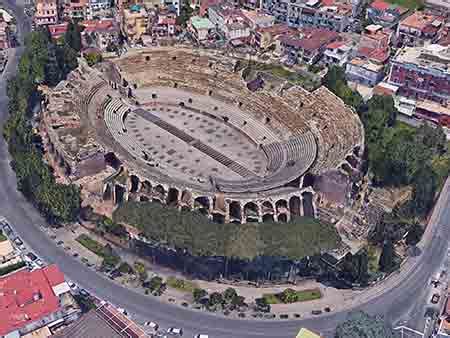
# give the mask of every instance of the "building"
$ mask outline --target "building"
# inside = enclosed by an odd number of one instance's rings
[[[188,25],[188,29],[191,33],[194,38],[198,41],[203,41],[207,39],[209,34],[214,27],[214,25],[207,18],[203,18],[198,16],[193,16],[190,20]]]
[[[424,2],[426,8],[437,12],[438,13],[448,12],[450,9],[450,4],[448,1],[444,0],[425,0]]]
[[[426,47],[406,47],[398,51],[395,57],[391,62],[392,65],[389,76],[389,83],[399,87],[399,95],[418,100],[430,100],[441,104],[445,106],[449,103],[450,95],[450,72],[448,66],[450,62],[450,47],[446,47],[438,45],[430,45]]]
[[[369,20],[371,20],[374,24],[381,25],[384,27],[392,27],[396,25],[400,20],[409,10],[397,5],[386,2],[382,0],[376,0],[367,7],[367,11],[366,15]]]
[[[333,65],[344,66],[350,58],[353,50],[352,44],[347,41],[337,41],[331,43],[327,45],[325,50],[323,54],[323,62],[327,65]]]
[[[89,34],[96,47],[102,50],[106,50],[107,46],[111,44],[116,45],[118,44],[120,31],[117,22],[113,19],[103,19],[99,20],[87,20],[80,22],[80,25],[84,27],[82,34],[84,36]]]
[[[0,50],[2,50],[7,49],[11,47],[10,34],[9,25],[6,21],[1,13],[0,14]]]
[[[107,10],[111,8],[111,0],[89,0],[87,10],[87,18],[91,19],[95,16],[100,14],[103,11]]]
[[[39,26],[46,25],[54,24],[58,23],[58,4],[57,0],[36,0],[36,10],[35,14],[34,19],[35,24]]]
[[[22,260],[21,256],[19,251],[15,249],[11,242],[12,241],[6,240],[0,242],[0,268],[3,268],[7,266],[21,262]]]
[[[346,64],[346,78],[350,81],[359,83],[370,87],[374,86],[380,82],[384,77],[384,66],[380,64],[375,63],[370,60],[358,57],[356,57]]]
[[[390,55],[390,46],[391,40],[393,33],[390,29],[384,28],[380,25],[368,25],[365,29],[361,36],[358,47],[357,52],[357,56],[361,58],[366,59],[379,64],[386,64],[389,59]]]
[[[264,12],[265,11],[257,10],[241,10],[242,14],[246,19],[250,29],[255,30],[258,28],[265,28],[273,26],[275,22],[275,17]]]
[[[220,32],[225,36],[226,40],[242,40],[250,38],[250,28],[245,17],[240,10],[233,7],[229,5],[220,3],[209,7],[208,10],[208,15],[209,19],[219,32]]]
[[[106,304],[100,304],[97,309],[90,311],[71,325],[58,332],[51,336],[51,338],[127,338],[131,337],[146,338],[150,338],[140,327],[120,312],[110,304],[104,303]]]
[[[339,34],[335,32],[325,29],[308,28],[300,30],[298,36],[284,36],[280,37],[281,53],[290,60],[295,63],[303,63],[311,65],[317,62],[322,56],[326,48],[329,44],[338,40],[339,38]]]
[[[216,5],[224,1],[222,0],[200,0],[200,3],[199,16],[203,17],[207,15],[208,13],[209,7]]]
[[[293,27],[309,27],[324,28],[335,31],[340,32],[348,30],[353,20],[353,12],[357,9],[352,3],[338,0],[295,0],[291,1],[281,0],[270,0],[264,3],[264,8],[274,15],[279,22],[284,22]]]
[[[136,41],[140,39],[143,34],[147,33],[148,25],[148,15],[146,10],[143,6],[137,5],[132,5],[131,7],[123,10],[122,26],[121,27],[123,33],[129,41]]]
[[[313,332],[305,328],[301,328],[301,329],[295,338],[321,338],[321,336],[316,334]]]
[[[161,37],[172,36],[176,33],[176,15],[172,12],[165,10],[166,11],[161,11],[157,14],[152,26],[152,35]]]
[[[404,45],[407,46],[422,46],[427,42],[433,41],[438,35],[443,26],[444,22],[443,18],[434,14],[417,11],[402,20],[399,24],[397,30],[397,44],[400,46]]]
[[[64,36],[66,32],[68,27],[68,23],[67,22],[63,22],[65,23],[50,25],[48,27],[49,31],[53,40],[57,40]]]
[[[86,18],[88,13],[88,0],[66,0],[63,6],[63,16],[74,20],[82,20]]]
[[[22,270],[8,276],[0,279],[0,319],[0,336],[10,334],[23,335],[43,327],[58,323],[70,322],[77,319],[80,314],[80,310],[70,293],[70,289],[64,279],[64,276],[55,264],[46,267],[32,271]]]
[[[253,32],[252,44],[261,49],[266,49],[275,44],[278,39],[282,36],[294,36],[297,30],[285,24],[276,24],[270,27],[258,28]]]

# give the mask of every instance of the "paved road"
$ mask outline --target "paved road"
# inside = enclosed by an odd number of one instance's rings
[[[215,338],[293,338],[300,327],[304,326],[330,336],[338,323],[343,321],[347,315],[346,311],[332,313],[328,315],[309,319],[277,322],[227,319],[202,312],[196,312],[159,302],[153,298],[144,296],[119,286],[104,278],[67,255],[39,230],[39,226],[45,222],[27,201],[17,192],[15,177],[9,165],[9,157],[5,141],[0,139],[0,213],[12,222],[16,231],[31,248],[46,261],[58,264],[67,277],[93,292],[98,296],[128,310],[130,313],[137,314],[139,318],[147,318],[158,322],[165,327],[174,326],[185,328],[187,338],[195,333],[206,333]],[[372,297],[366,297],[362,300],[355,299],[355,303],[366,303],[353,308],[384,315],[392,322],[411,319],[408,316],[409,310],[414,308],[416,297],[427,283],[429,278],[441,264],[447,253],[448,230],[444,228],[450,219],[450,208],[443,207],[436,214],[436,226],[438,230],[432,234],[432,246],[420,256],[413,259],[415,263],[409,273],[391,277],[385,287],[374,289],[371,293]],[[7,114],[6,82],[3,78],[0,82],[0,123],[2,126]],[[11,7],[16,13],[18,23],[23,21],[21,10],[12,0],[0,0],[0,4]],[[19,47],[7,66],[6,75],[13,74],[21,51]],[[444,206],[449,205],[450,197],[446,190],[439,202]],[[29,25],[25,24],[20,28],[25,31],[29,30]]]

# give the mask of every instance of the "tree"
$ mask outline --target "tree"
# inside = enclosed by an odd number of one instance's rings
[[[336,329],[335,338],[393,338],[394,336],[392,330],[385,323],[381,317],[375,316],[377,317],[371,316],[363,312],[354,312],[349,315],[346,321],[338,325]]]
[[[95,52],[92,52],[84,54],[84,58],[85,58],[89,66],[92,66],[102,61],[102,55],[99,53]]]
[[[269,303],[267,302],[266,298],[262,297],[260,298],[255,299],[255,311],[259,312],[263,312],[268,313],[271,311],[271,307]]]
[[[391,272],[395,266],[395,257],[394,246],[392,241],[386,241],[386,242],[383,246],[382,252],[379,261],[380,270],[387,273]]]
[[[417,215],[425,215],[431,208],[433,204],[435,196],[438,186],[437,181],[437,177],[430,165],[426,164],[417,171],[414,176],[413,181],[413,209]]]
[[[162,289],[163,285],[163,281],[161,277],[157,276],[155,276],[151,278],[149,282],[149,289],[153,292],[159,293],[157,292]]]
[[[391,127],[395,124],[398,113],[398,111],[395,107],[394,101],[392,96],[380,95],[375,95],[367,102],[368,110],[369,112],[378,110],[383,111],[386,115],[386,126]]]
[[[424,231],[423,227],[419,224],[418,223],[414,223],[409,230],[407,235],[406,238],[406,244],[409,245],[413,246],[417,244],[420,240],[424,232]]]
[[[223,293],[223,297],[226,302],[229,303],[233,300],[233,298],[237,296],[237,293],[235,289],[233,288],[227,288]]]
[[[193,299],[195,303],[198,303],[208,295],[207,291],[203,289],[199,288],[195,288],[193,291]]]
[[[82,30],[78,23],[71,21],[68,25],[64,38],[65,44],[72,48],[76,53],[80,52],[82,47],[81,36],[81,32]]]
[[[140,279],[142,283],[143,282],[148,278],[148,274],[144,265],[140,262],[135,262],[134,264],[134,268],[137,273],[138,273]]]
[[[221,293],[217,292],[213,292],[209,297],[209,306],[214,307],[212,306],[223,305],[224,303],[224,301]]]
[[[246,305],[245,302],[245,297],[237,295],[232,299],[231,304],[233,308],[236,308],[241,307]]]
[[[126,263],[128,262],[123,262],[119,265],[118,269],[121,273],[128,274],[132,274],[134,271],[130,264]]]
[[[290,303],[294,303],[298,301],[298,295],[296,291],[290,288],[286,288],[279,296],[280,300],[284,303],[288,304]]]

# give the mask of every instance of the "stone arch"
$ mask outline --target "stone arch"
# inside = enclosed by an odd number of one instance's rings
[[[153,198],[158,200],[163,203],[165,198],[166,192],[165,188],[161,185],[160,184],[156,186],[155,187],[153,190]]]
[[[175,188],[169,188],[166,201],[167,205],[174,206],[178,205],[179,194],[179,190]]]
[[[236,201],[232,201],[229,205],[229,211],[230,219],[235,220],[240,220],[242,219],[242,215],[241,206],[240,202]]]
[[[264,214],[271,213],[273,214],[275,212],[273,204],[269,201],[264,201],[262,204],[262,213]]]
[[[278,222],[287,223],[288,221],[288,215],[285,213],[280,213],[277,218],[278,220]]]
[[[315,176],[314,175],[310,173],[306,173],[303,178],[302,188],[306,188],[307,187],[313,186],[315,180]]]
[[[206,196],[200,196],[194,199],[194,208],[199,210],[200,212],[204,214],[208,214],[211,206],[210,203],[210,199]]]
[[[288,203],[285,199],[281,199],[276,202],[276,209],[277,213],[281,211],[287,210],[288,208]]]
[[[140,178],[135,175],[130,175],[130,193],[134,193],[138,192],[140,183]]]
[[[212,220],[214,223],[223,224],[225,223],[225,216],[221,213],[216,212],[212,214]]]
[[[244,206],[244,213],[246,222],[258,222],[259,220],[260,210],[257,204],[253,202],[247,202]]]
[[[190,206],[191,204],[192,206],[192,195],[191,191],[187,190],[183,190],[181,194],[181,199],[180,197],[181,202]]]
[[[104,155],[105,164],[117,170],[119,169],[122,163],[121,162],[113,152],[109,152]]]
[[[270,214],[264,214],[262,217],[262,221],[265,222],[274,222],[274,215],[269,213]]]
[[[112,193],[112,189],[111,184],[106,184],[104,190],[102,198],[106,201],[107,200],[111,200],[113,195]]]
[[[140,191],[141,193],[150,194],[152,193],[152,183],[147,180],[146,180],[142,182]]]
[[[313,201],[313,194],[310,192],[303,192],[302,194],[303,206],[304,216],[313,217],[315,216]]]
[[[357,169],[359,165],[359,162],[357,158],[356,159],[353,155],[349,155],[345,158],[348,163],[349,163],[351,167]]]
[[[289,200],[289,209],[292,215],[296,216],[300,216],[302,215],[301,211],[302,207],[301,202],[301,198],[297,196],[292,196]]]
[[[126,190],[123,186],[116,184],[114,187],[114,197],[115,204],[120,204],[124,202],[125,200],[125,196]]]

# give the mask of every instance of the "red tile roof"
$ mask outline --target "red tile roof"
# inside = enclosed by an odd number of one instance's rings
[[[434,15],[418,11],[413,13],[407,17],[399,23],[403,26],[406,26],[417,29],[422,31],[428,28],[428,29],[437,30],[437,28],[432,26],[432,25],[435,21],[438,22],[443,22],[442,18],[435,15]]]
[[[115,21],[112,19],[103,19],[101,20],[87,20],[83,21],[79,24],[84,27],[84,32],[90,33],[93,32],[99,31],[103,31],[115,28]]]
[[[380,11],[384,11],[388,9],[391,5],[381,0],[376,0],[369,6],[375,9]]]
[[[344,41],[337,41],[333,42],[327,45],[327,49],[336,49],[340,48],[340,47],[345,45],[347,43]]]
[[[338,33],[324,29],[311,28],[301,29],[301,37],[282,37],[281,41],[287,44],[294,47],[309,51],[314,51],[320,48],[325,45],[330,43],[334,41],[339,37]]]
[[[0,335],[4,335],[51,314],[59,309],[59,299],[54,293],[52,287],[57,285],[64,281],[64,276],[55,264],[50,266],[42,269],[31,271],[25,270],[19,271],[9,276],[0,279]]]
[[[67,30],[68,24],[66,21],[65,23],[50,25],[49,24],[48,28],[53,39],[57,39],[62,36],[64,35]]]

